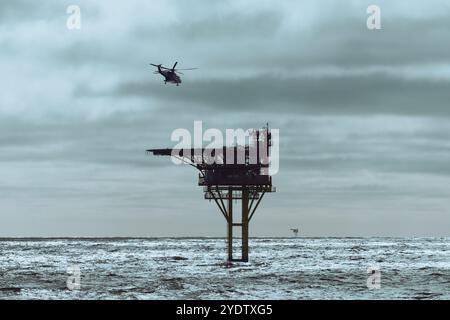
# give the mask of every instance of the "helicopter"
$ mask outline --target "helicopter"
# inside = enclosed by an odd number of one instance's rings
[[[155,64],[151,63],[149,64],[158,68],[159,69],[153,73],[158,74],[160,74],[165,78],[164,83],[167,84],[167,82],[176,84],[177,87],[182,82],[180,77],[179,77],[177,73],[182,74],[184,74],[178,70],[195,70],[199,68],[176,69],[175,69],[178,63],[176,61],[172,68],[167,68],[163,66],[160,64]]]

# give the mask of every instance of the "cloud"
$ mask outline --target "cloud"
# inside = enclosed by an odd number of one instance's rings
[[[97,92],[84,88],[77,90],[77,94],[83,96],[111,96],[120,98],[135,97],[157,99],[162,105],[166,102],[177,102],[176,109],[184,104],[191,110],[195,108],[210,110],[226,109],[236,111],[265,111],[277,113],[282,112],[302,114],[352,115],[387,114],[411,116],[449,116],[450,112],[446,103],[450,98],[449,81],[433,81],[418,79],[408,79],[376,73],[375,74],[354,76],[302,77],[285,77],[268,74],[245,78],[229,79],[192,80],[176,90],[162,90],[161,84],[148,81],[122,83],[107,92]]]
[[[450,223],[445,215],[449,192],[449,111],[450,53],[448,20],[449,6],[445,1],[434,0],[432,5],[414,1],[406,5],[390,1],[381,1],[383,30],[374,32],[365,29],[367,2],[337,3],[333,1],[282,2],[246,1],[191,3],[177,1],[79,2],[82,12],[82,30],[72,32],[66,29],[66,3],[2,1],[0,5],[1,84],[0,99],[0,171],[1,175],[0,232],[6,235],[123,235],[168,235],[187,210],[195,211],[191,234],[211,230],[211,235],[222,235],[222,224],[209,214],[216,209],[202,199],[201,190],[196,185],[197,173],[190,168],[172,166],[170,159],[150,157],[144,153],[147,148],[171,147],[170,134],[176,128],[192,129],[193,120],[203,120],[205,127],[228,128],[250,128],[270,122],[271,127],[281,129],[281,172],[273,179],[279,191],[264,203],[257,230],[260,234],[283,235],[284,227],[308,220],[310,235],[386,234],[383,222],[367,226],[360,219],[377,219],[398,226],[406,219],[417,221],[432,216],[435,226],[425,230],[428,235],[445,234],[440,226]],[[200,67],[182,76],[183,84],[179,87],[164,85],[160,76],[153,74],[149,62],[171,64],[175,61],[182,67]],[[401,230],[389,229],[390,234],[424,234],[420,223]],[[354,223],[359,231],[351,231],[345,221]],[[39,229],[35,230],[30,220],[39,221]],[[334,230],[325,227],[331,219]]]

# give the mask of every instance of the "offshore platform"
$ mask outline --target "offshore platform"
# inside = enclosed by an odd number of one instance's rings
[[[208,200],[214,200],[227,222],[228,261],[237,261],[248,262],[249,248],[249,224],[265,194],[277,191],[272,185],[272,178],[269,174],[269,159],[272,140],[271,133],[268,126],[261,129],[252,131],[250,142],[243,145],[225,146],[221,148],[208,149],[202,148],[178,149],[150,149],[146,151],[156,156],[169,156],[177,158],[193,166],[199,170],[198,185],[203,187],[204,198]],[[241,246],[242,254],[240,259],[233,258],[233,227],[241,227]],[[240,222],[235,222],[233,215],[233,200],[241,202],[242,213]]]

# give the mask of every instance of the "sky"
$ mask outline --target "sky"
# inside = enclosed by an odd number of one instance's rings
[[[226,236],[226,223],[215,204],[204,200],[201,187],[197,186],[198,173],[190,166],[175,166],[168,158],[147,156],[145,149],[172,147],[171,134],[178,127],[193,131],[194,120],[203,121],[204,128],[258,128],[267,123],[280,130],[280,170],[272,179],[277,192],[265,196],[250,226],[250,236],[291,236],[290,228],[299,227],[301,236],[450,236],[450,3],[445,0],[417,1],[246,0],[61,1],[1,0],[0,10],[0,237],[115,236]],[[182,86],[165,85],[149,63],[172,65],[177,60],[180,68],[199,67],[184,73]],[[381,30],[369,30],[366,25],[368,5],[377,4],[381,10]],[[81,11],[81,29],[67,29],[68,5],[78,5]]]

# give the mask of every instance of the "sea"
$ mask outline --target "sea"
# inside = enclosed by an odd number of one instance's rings
[[[316,300],[383,299],[450,299],[450,238],[312,238],[297,237],[293,238],[250,238],[250,262],[227,263],[226,241],[222,238],[54,238],[0,239],[0,299],[121,299],[245,299],[312,299]],[[235,258],[239,257],[239,246],[235,252]]]

